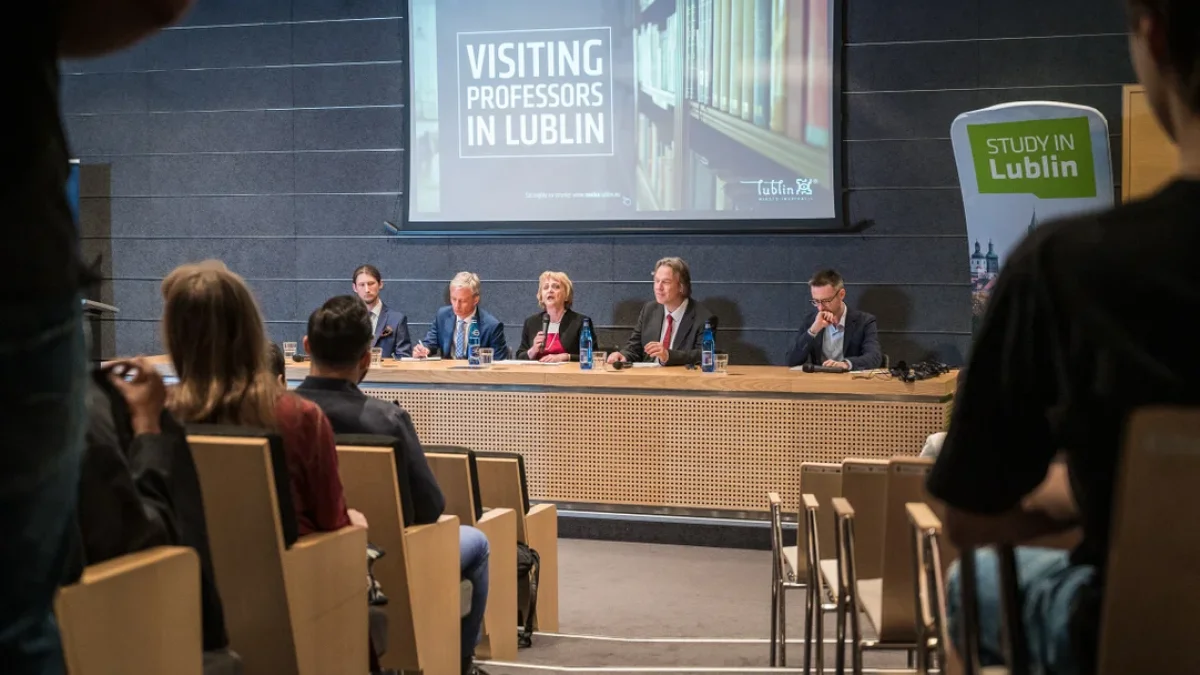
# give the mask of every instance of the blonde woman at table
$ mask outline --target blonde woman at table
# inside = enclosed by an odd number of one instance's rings
[[[547,271],[540,275],[536,300],[544,310],[527,318],[524,323],[521,342],[516,358],[523,360],[536,360],[548,363],[578,361],[580,334],[584,321],[590,319],[572,310],[573,298],[573,284],[565,272]]]

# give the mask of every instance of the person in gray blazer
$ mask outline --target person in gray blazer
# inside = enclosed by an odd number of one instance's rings
[[[656,263],[653,276],[655,299],[643,305],[633,332],[625,346],[608,357],[608,362],[625,361],[656,362],[667,367],[701,363],[701,344],[705,323],[710,321],[715,332],[718,318],[701,304],[690,297],[690,273],[687,263],[678,257],[666,257]]]

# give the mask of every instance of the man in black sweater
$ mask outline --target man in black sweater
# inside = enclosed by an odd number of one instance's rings
[[[400,439],[409,485],[399,487],[411,495],[414,506],[414,524],[434,523],[444,511],[445,500],[428,464],[409,413],[398,406],[367,396],[356,386],[367,374],[370,364],[370,349],[374,336],[367,307],[359,297],[347,295],[332,298],[310,316],[303,347],[312,359],[310,374],[295,391],[320,406],[338,434],[376,434]],[[462,621],[462,656],[464,674],[474,670],[472,656],[480,635],[488,590],[488,543],[485,535],[475,527],[460,526],[460,553],[462,577],[471,581],[473,588],[471,611]]]

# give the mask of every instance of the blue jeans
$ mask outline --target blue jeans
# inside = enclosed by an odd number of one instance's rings
[[[1023,601],[1022,616],[1026,634],[1030,660],[1035,672],[1074,675],[1078,669],[1070,637],[1070,628],[1072,605],[1078,591],[1094,577],[1095,569],[1090,566],[1072,566],[1066,550],[1027,547],[1016,549],[1017,575]],[[1001,611],[998,557],[992,549],[976,551],[976,567],[979,616],[979,658],[982,666],[1004,665],[1004,657],[1001,639]],[[947,599],[948,627],[956,648],[961,652],[961,586],[959,566],[957,562],[951,568],[947,584]]]
[[[473,588],[470,613],[462,619],[461,630],[462,660],[464,672],[472,660],[475,648],[480,640],[488,593],[489,573],[489,545],[485,534],[478,529],[468,526],[460,526],[460,547],[461,577],[471,582]]]
[[[0,664],[12,675],[59,675],[65,671],[52,604],[56,588],[63,582],[66,562],[76,538],[75,515],[80,460],[86,425],[85,401],[87,362],[80,301],[74,296],[64,299],[0,304],[0,533]]]

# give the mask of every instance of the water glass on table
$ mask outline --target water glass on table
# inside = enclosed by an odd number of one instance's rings
[[[484,369],[488,369],[493,365],[494,355],[494,348],[479,348],[479,368]]]
[[[291,361],[297,352],[298,342],[282,342],[282,351],[285,361]]]
[[[374,368],[381,367],[382,363],[382,348],[372,348],[370,353],[371,353],[370,367]]]
[[[720,374],[726,374],[729,362],[729,355],[726,353],[717,353],[715,356],[715,373]]]
[[[593,371],[600,371],[605,369],[607,360],[608,353],[605,351],[593,351],[592,359]]]

